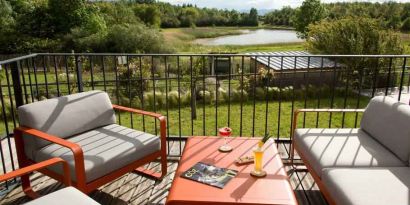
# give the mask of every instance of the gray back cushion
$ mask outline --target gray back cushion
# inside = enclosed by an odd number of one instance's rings
[[[410,152],[410,106],[404,103],[399,102],[393,98],[389,97],[380,96],[372,98],[363,115],[361,123],[361,128],[371,136],[386,147],[404,162],[408,163]]]
[[[79,93],[46,100],[33,103],[21,106],[18,109],[18,114],[21,127],[22,126],[34,128],[49,134],[57,136],[61,138],[65,138],[102,126],[115,123],[115,114],[111,102],[107,93],[100,91],[89,91],[87,92]],[[31,137],[24,137],[25,145],[31,149],[38,149],[51,143],[43,140],[38,140]]]

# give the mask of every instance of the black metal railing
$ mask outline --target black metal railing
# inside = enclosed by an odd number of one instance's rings
[[[401,101],[408,95],[410,83],[408,55],[287,55],[235,54],[120,54],[116,53],[102,54],[83,53],[78,54],[52,53],[50,54],[32,54],[0,62],[2,78],[0,87],[1,119],[0,133],[2,138],[0,147],[1,169],[3,173],[15,169],[17,165],[14,155],[13,129],[18,126],[16,108],[21,105],[49,98],[90,90],[105,90],[110,96],[113,103],[161,113],[167,117],[167,132],[169,141],[183,141],[187,136],[200,135],[217,135],[218,127],[229,126],[233,128],[233,135],[252,137],[269,134],[278,141],[288,143],[290,139],[293,111],[298,108],[364,108],[370,98],[376,95],[394,95]],[[358,127],[361,115],[356,114],[304,114],[299,123],[306,127]],[[157,133],[157,122],[151,119],[118,112],[118,123],[148,132]],[[168,154],[180,156],[182,146],[179,142],[179,152]]]

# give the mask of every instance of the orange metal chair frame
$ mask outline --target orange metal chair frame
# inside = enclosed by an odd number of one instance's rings
[[[299,148],[297,146],[294,142],[294,137],[297,126],[298,115],[301,113],[314,112],[318,113],[320,112],[335,113],[333,112],[340,113],[355,113],[364,112],[364,109],[299,109],[294,111],[291,137],[292,137],[291,142],[292,140],[290,155],[291,153],[291,161],[292,167],[294,164],[293,160],[294,162],[295,149],[297,152]],[[320,190],[329,204],[332,205],[336,205],[335,201],[331,196],[328,190],[327,190],[318,174],[316,174],[309,162],[304,155],[300,152],[298,152],[299,155],[309,172],[312,176],[314,180],[317,184]]]
[[[84,164],[84,157],[82,149],[79,145],[66,140],[43,132],[32,128],[24,127],[19,127],[14,130],[14,134],[19,165],[21,167],[25,167],[37,163],[25,156],[24,143],[22,138],[23,134],[28,134],[25,136],[37,137],[62,146],[68,148],[73,152],[75,164],[75,170],[77,181],[71,181],[74,187],[75,187],[84,193],[89,193],[101,186],[120,177],[126,173],[134,171],[157,179],[161,179],[166,175],[167,171],[166,139],[166,118],[159,114],[131,108],[129,108],[117,105],[113,105],[113,109],[120,111],[122,111],[154,117],[160,121],[160,131],[161,149],[140,159],[135,161],[128,165],[88,183],[86,183],[86,178]],[[140,167],[161,157],[161,174],[151,170],[147,170]],[[64,176],[53,171],[45,169],[46,170],[40,170],[40,172],[59,181],[64,181]],[[28,174],[27,177],[22,177],[22,181],[23,189],[30,189],[28,181]]]
[[[29,178],[29,174],[33,172],[34,171],[41,171],[41,170],[46,168],[46,167],[60,163],[62,164],[64,173],[64,178],[63,183],[67,186],[71,186],[70,171],[67,162],[60,158],[56,157],[57,158],[51,158],[51,159],[27,166],[16,170],[5,174],[4,175],[0,175],[0,182],[6,181],[13,178],[20,177],[22,178],[22,182],[23,190],[25,193],[27,195],[31,198],[38,198],[40,195],[33,191],[31,185]]]

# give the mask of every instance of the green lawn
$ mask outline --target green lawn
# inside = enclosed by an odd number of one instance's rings
[[[200,135],[215,135],[216,127],[221,127],[229,125],[233,130],[233,135],[237,137],[240,133],[240,123],[241,115],[239,103],[231,104],[230,111],[230,122],[228,119],[228,104],[218,105],[218,125],[216,126],[216,106],[212,105],[205,105],[205,122],[203,119],[203,109],[202,104],[197,104],[197,119],[191,122],[191,109],[188,107],[181,108],[180,118],[178,109],[170,109],[167,117],[169,125],[169,135],[183,136]],[[266,102],[256,102],[255,109],[255,122],[253,122],[253,102],[251,101],[243,104],[242,119],[242,136],[252,136],[252,131],[253,123],[255,123],[255,136],[261,136],[265,133],[266,113],[268,113],[268,133],[276,137],[278,133],[280,137],[289,137],[290,133],[292,102],[287,100],[281,103],[281,110],[277,101],[270,101],[266,110]],[[316,126],[316,114],[307,114],[305,123],[307,127],[312,127]],[[354,127],[356,114],[347,114],[344,123],[345,127]],[[334,114],[332,117],[332,127],[342,127],[342,114]],[[329,114],[320,114],[318,123],[320,127],[328,127],[329,119]],[[141,130],[143,129],[142,116],[133,115],[133,122],[134,128]],[[121,113],[120,116],[122,125],[131,126],[130,119],[130,115],[126,113]],[[154,133],[154,121],[149,118],[145,118],[145,125],[148,132]],[[344,99],[341,97],[337,97],[334,102],[334,107],[343,108]],[[355,108],[356,102],[356,98],[348,98],[347,105],[348,108]],[[313,108],[317,106],[317,99],[315,100],[308,100],[306,107]],[[330,99],[321,99],[321,107],[330,107]],[[305,104],[303,100],[295,101],[295,108],[303,108]],[[365,107],[370,99],[362,97],[360,103],[361,107]],[[167,116],[166,110],[157,110],[157,112]],[[301,127],[303,124],[303,115],[301,115],[299,123]],[[278,116],[280,112],[280,121],[278,121]],[[360,114],[358,120],[360,123]],[[205,130],[202,128],[205,124]]]
[[[282,101],[279,113],[279,103],[276,101],[270,101],[266,111],[266,102],[257,101],[255,107],[255,122],[253,122],[253,101],[251,100],[243,104],[242,120],[242,136],[252,136],[252,131],[253,123],[255,123],[255,136],[262,136],[265,132],[265,116],[268,112],[268,132],[272,135],[276,137],[279,131],[279,137],[289,137],[290,133],[291,117],[291,101]],[[169,125],[169,135],[183,136],[200,135],[215,135],[216,127],[228,126],[228,104],[223,104],[218,106],[218,125],[216,126],[216,105],[205,105],[205,122],[203,119],[203,106],[200,102],[197,106],[197,119],[191,122],[191,111],[190,107],[182,107],[179,118],[179,108],[170,109],[167,117]],[[237,137],[240,133],[240,103],[235,103],[230,105],[230,125],[233,129],[233,135]],[[334,114],[332,117],[332,127],[342,127],[342,114]],[[145,116],[145,124],[147,132],[155,133],[154,122],[151,118]],[[318,123],[320,127],[328,127],[329,119],[329,114],[320,114]],[[130,114],[121,112],[120,117],[122,125],[131,127]],[[308,114],[306,117],[306,127],[314,127],[316,124],[316,114]],[[344,123],[345,127],[353,127],[355,123],[355,114],[347,114]],[[134,128],[141,130],[143,129],[142,117],[134,114],[133,119]],[[343,108],[344,101],[344,97],[337,97],[334,101],[334,108]],[[347,108],[355,108],[356,102],[356,98],[351,97],[347,101]],[[321,108],[330,107],[330,98],[321,99]],[[312,108],[317,107],[317,99],[312,99],[307,101],[307,107]],[[304,108],[304,102],[302,99],[295,102],[295,108]],[[360,107],[365,107],[369,99],[361,96]],[[0,122],[0,132],[5,134],[5,129],[4,122]],[[155,111],[167,116],[166,109]],[[303,115],[301,115],[299,123],[302,127]],[[12,122],[8,123],[11,130],[13,126]],[[280,112],[280,121],[278,121],[278,116]],[[205,123],[205,131],[203,128]],[[192,131],[192,124],[193,126],[193,134]]]

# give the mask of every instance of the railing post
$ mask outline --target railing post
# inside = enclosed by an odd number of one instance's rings
[[[82,67],[81,60],[78,55],[75,55],[76,72],[77,76],[77,82],[78,92],[83,92],[82,75]]]
[[[12,79],[13,87],[14,91],[14,95],[16,104],[16,107],[22,106],[24,104],[23,99],[23,95],[21,83],[19,67],[18,62],[20,61],[17,61],[10,64]]]

